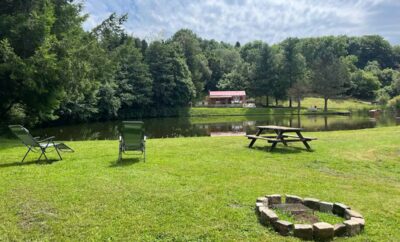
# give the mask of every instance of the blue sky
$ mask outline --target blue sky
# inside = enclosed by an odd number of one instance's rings
[[[373,34],[381,35],[393,44],[400,44],[400,0],[85,0],[85,6],[84,11],[90,15],[84,25],[85,29],[91,29],[112,13],[123,14],[128,13],[128,21],[124,26],[127,31],[135,36],[149,40],[164,39],[169,37],[178,30],[182,28],[190,28],[202,38],[213,39],[233,43],[237,41],[244,43],[254,40],[261,40],[271,43],[276,43],[288,37],[308,37],[328,35],[348,35],[355,36]]]

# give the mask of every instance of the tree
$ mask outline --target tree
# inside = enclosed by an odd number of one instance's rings
[[[296,98],[299,102],[299,96],[302,97],[305,93],[305,89],[302,88],[301,85],[305,84],[304,81],[307,70],[306,61],[299,49],[297,45],[299,40],[298,39],[288,38],[280,44],[283,50],[283,60],[280,78],[280,82],[283,83],[283,89],[287,90],[293,87],[290,93],[295,94],[294,96],[290,95],[289,107],[292,107],[292,97]],[[293,86],[297,83],[299,83],[294,87]]]
[[[327,112],[328,108],[328,100],[339,96],[343,94],[346,90],[345,86],[349,82],[350,76],[346,66],[342,60],[338,58],[331,56],[326,55],[318,58],[315,63],[313,67],[313,73],[312,82],[313,90],[324,98],[324,111]]]
[[[143,113],[144,110],[149,107],[152,102],[152,81],[148,66],[144,62],[141,50],[136,47],[133,38],[128,38],[126,42],[116,50],[116,58],[118,61],[118,65],[116,73],[117,92],[116,93],[121,102],[121,107],[119,111],[119,117],[128,117],[134,112],[139,113]]]
[[[59,64],[59,52],[62,46],[59,46],[61,33],[56,33],[54,28],[57,18],[55,10],[56,9],[54,1],[38,0],[39,1],[17,2],[8,2],[0,8],[0,38],[1,42],[0,79],[0,86],[7,88],[2,92],[0,92],[2,103],[0,113],[1,116],[5,117],[14,104],[25,108],[21,111],[32,118],[29,120],[47,120],[57,118],[53,115],[53,111],[58,108],[62,98],[65,83],[60,80],[61,70]],[[64,1],[58,3],[65,6],[71,3]]]
[[[167,44],[157,41],[151,44],[147,50],[146,55],[146,61],[149,65],[149,69],[153,79],[153,98],[156,109],[182,107],[187,106],[189,102],[193,99],[196,93],[194,85],[191,79],[190,72],[183,57],[179,56],[171,44]]]
[[[219,90],[247,90],[249,84],[249,80],[251,69],[250,71],[250,66],[248,63],[242,62],[231,72],[223,75],[222,79],[218,82],[218,86],[217,86]]]
[[[379,88],[380,87],[380,83],[378,79],[373,73],[361,70],[358,71],[351,75],[351,83],[352,81],[354,87],[352,88],[351,93],[354,97],[362,99],[374,99],[375,95],[375,93]]]
[[[369,36],[357,37],[349,38],[347,50],[348,50],[349,54],[354,55],[358,57],[358,62],[357,64],[358,68],[364,68],[369,61],[376,61],[380,63],[383,68],[393,68],[395,65],[395,55],[391,46],[390,43],[380,36],[376,35],[371,35]]]
[[[211,75],[211,71],[208,67],[208,63],[207,59],[202,52],[200,45],[200,39],[190,30],[186,29],[182,29],[175,33],[171,41],[177,44],[181,53],[184,55],[186,63],[191,73],[192,80],[196,88],[196,93],[200,93],[204,90],[205,82],[209,79]]]
[[[254,75],[250,83],[249,91],[255,96],[267,96],[267,106],[269,105],[268,96],[273,95],[273,85],[277,82],[278,78],[278,62],[275,56],[271,47],[264,43],[261,49],[260,54],[257,60],[255,66],[254,71]]]

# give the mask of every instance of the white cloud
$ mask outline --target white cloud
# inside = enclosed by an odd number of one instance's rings
[[[204,38],[233,42],[237,41],[244,42],[258,39],[273,43],[278,42],[289,36],[303,37],[327,35],[339,35],[343,34],[350,35],[381,34],[393,43],[400,43],[400,30],[394,25],[400,21],[400,17],[397,13],[400,9],[399,1],[393,0],[329,0],[323,1],[313,0],[202,0],[191,1],[187,0],[87,0],[85,10],[90,16],[84,26],[89,29],[95,26],[113,12],[120,14],[128,13],[129,19],[125,26],[128,32],[142,38],[147,38],[164,33],[164,37],[168,37],[181,28],[190,28],[200,36]]]

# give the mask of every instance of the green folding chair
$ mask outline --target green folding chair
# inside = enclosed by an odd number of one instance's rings
[[[119,145],[119,154],[118,161],[122,160],[122,153],[127,154],[128,151],[140,151],[143,156],[145,162],[146,158],[146,151],[145,146],[146,138],[144,128],[144,123],[140,121],[123,121],[122,126],[120,130]]]
[[[10,130],[17,136],[28,149],[21,162],[23,162],[27,156],[29,152],[39,152],[41,153],[37,161],[40,161],[41,157],[44,156],[47,162],[48,160],[46,154],[49,148],[54,149],[57,153],[61,161],[62,158],[59,151],[65,151],[74,152],[74,150],[63,143],[56,143],[52,140],[56,137],[53,136],[40,140],[40,137],[33,137],[27,129],[20,125],[9,125]]]

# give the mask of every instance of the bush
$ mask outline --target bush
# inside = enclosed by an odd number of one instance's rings
[[[395,97],[390,100],[389,99],[388,106],[388,107],[398,114],[400,114],[400,95]]]

